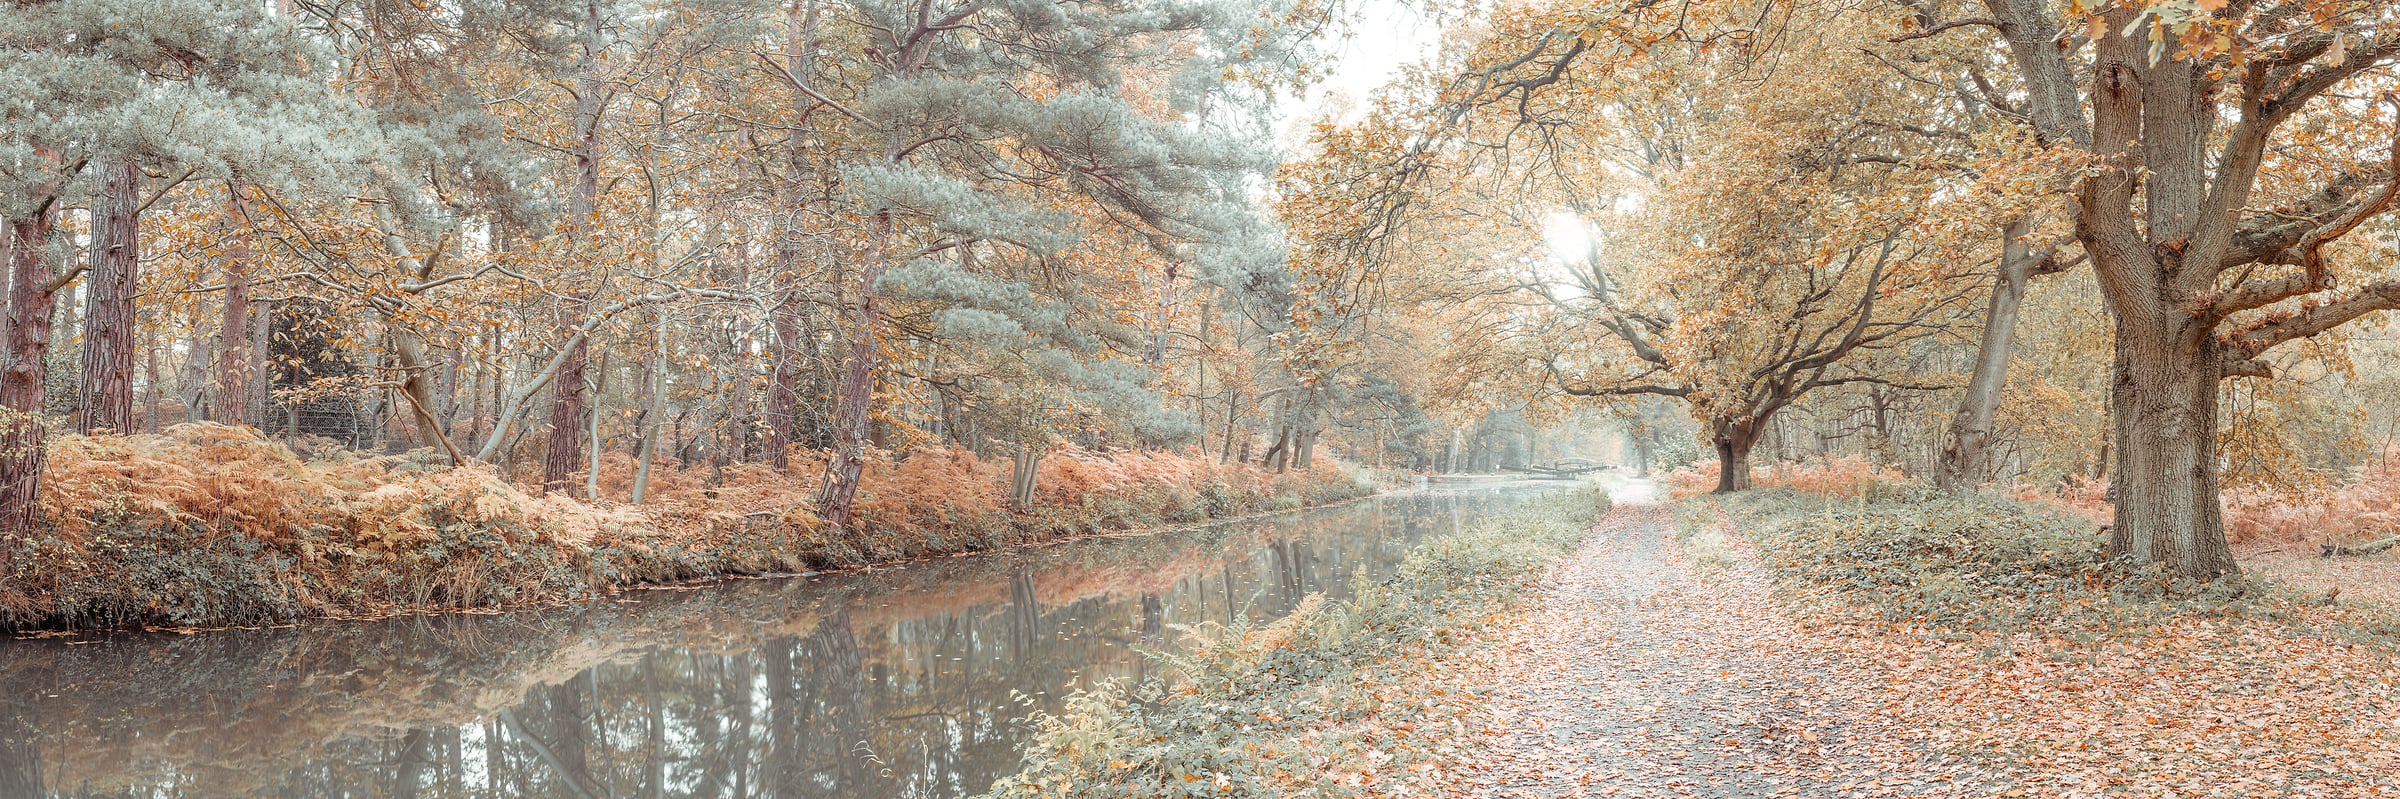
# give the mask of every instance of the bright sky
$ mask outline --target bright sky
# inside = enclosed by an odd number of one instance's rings
[[[1389,80],[1405,65],[1432,57],[1438,44],[1440,27],[1398,0],[1357,0],[1360,13],[1343,38],[1327,48],[1332,62],[1327,76],[1303,101],[1286,104],[1280,126],[1286,145],[1297,145],[1302,126],[1329,112],[1339,111],[1342,120],[1356,120],[1375,89]]]

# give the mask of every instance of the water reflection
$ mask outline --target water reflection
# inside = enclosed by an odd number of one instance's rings
[[[1311,592],[1345,596],[1354,580],[1385,575],[1414,541],[1521,500],[1535,489],[1503,487],[1385,497],[1341,508],[1165,535],[1084,541],[1016,554],[948,559],[874,572],[637,592],[607,602],[491,615],[451,615],[188,636],[130,635],[94,641],[0,641],[0,797],[950,797],[975,793],[1016,767],[1024,713],[1098,680],[1138,678],[1150,666],[1134,645],[1173,641],[1177,625],[1280,614]]]

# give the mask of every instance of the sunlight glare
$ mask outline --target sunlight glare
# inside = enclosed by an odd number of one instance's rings
[[[1552,213],[1545,219],[1544,237],[1552,257],[1562,264],[1580,264],[1589,257],[1592,244],[1592,232],[1589,225],[1572,211],[1560,210]]]

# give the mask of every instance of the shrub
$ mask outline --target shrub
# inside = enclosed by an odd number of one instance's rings
[[[1896,470],[1879,464],[1863,456],[1843,455],[1818,459],[1769,464],[1754,467],[1753,482],[1756,488],[1787,488],[1814,495],[1848,497],[1887,495],[1906,485],[1909,479]],[[1680,499],[1706,493],[1715,489],[1721,471],[1718,463],[1711,459],[1662,475],[1672,497]]]
[[[1132,685],[1110,685],[1070,698],[1062,715],[1034,717],[1037,733],[1024,752],[1025,770],[994,785],[992,797],[1215,797],[1350,796],[1362,785],[1412,781],[1424,788],[1444,784],[1441,730],[1463,722],[1476,700],[1427,664],[1472,641],[1493,616],[1492,611],[1524,594],[1546,565],[1574,546],[1610,503],[1603,490],[1590,486],[1537,500],[1528,507],[1412,550],[1392,578],[1360,589],[1351,603],[1331,603],[1312,595],[1283,619],[1264,625],[1205,626],[1182,654],[1162,653],[1170,676]]]

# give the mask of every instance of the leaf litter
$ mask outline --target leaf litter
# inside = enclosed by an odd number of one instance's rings
[[[1763,797],[2400,796],[2400,701],[2391,650],[2336,634],[2357,609],[2290,610],[2270,618],[2164,614],[2113,636],[2061,629],[1966,630],[1912,626],[1843,607],[1841,597],[1778,582],[1753,545],[1725,520],[1698,556],[1676,538],[1665,505],[1623,505],[1553,573],[1551,586],[1500,633],[1492,724],[1470,746],[1481,754],[1446,790],[1464,797]]]

